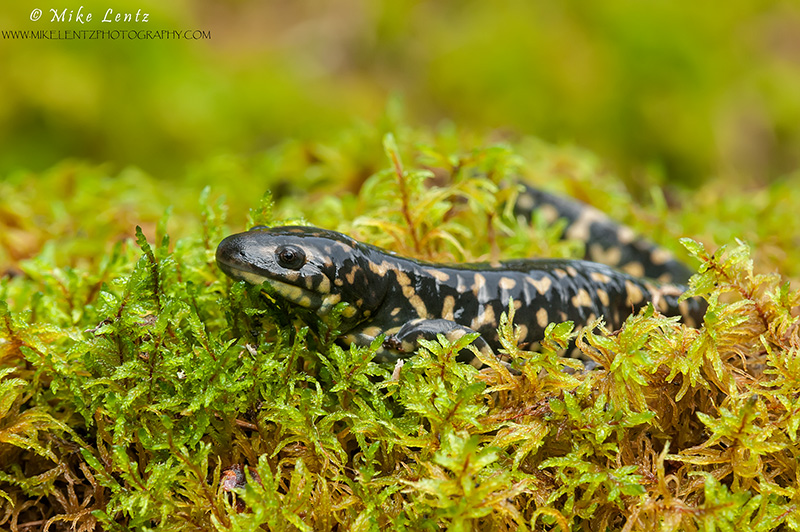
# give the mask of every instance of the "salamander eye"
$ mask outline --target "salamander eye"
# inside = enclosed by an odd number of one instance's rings
[[[279,265],[285,268],[296,270],[301,268],[305,263],[305,253],[299,248],[295,246],[287,245],[279,247],[276,251],[276,254]]]

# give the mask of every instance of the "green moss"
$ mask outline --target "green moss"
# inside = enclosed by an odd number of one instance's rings
[[[46,243],[23,252],[11,242],[4,242],[6,275],[1,284],[0,332],[0,520],[11,529],[32,522],[111,530],[253,530],[375,529],[424,530],[582,529],[745,530],[799,529],[797,473],[800,369],[797,291],[777,275],[755,274],[749,246],[735,242],[714,252],[691,239],[683,242],[699,267],[690,291],[710,301],[703,328],[690,329],[647,308],[612,333],[599,322],[578,332],[569,324],[551,324],[539,352],[518,349],[512,305],[500,328],[513,371],[490,359],[482,372],[454,360],[465,342],[430,341],[400,368],[373,363],[374,348],[339,348],[333,330],[306,327],[313,320],[261,295],[259,289],[228,280],[213,263],[217,241],[246,224],[306,220],[409,255],[440,261],[579,254],[580,243],[558,241],[558,232],[537,218],[529,227],[499,209],[514,192],[499,183],[521,173],[542,184],[558,180],[612,212],[677,249],[682,226],[699,223],[661,203],[634,208],[621,186],[589,154],[534,142],[463,149],[454,133],[429,134],[403,129],[383,142],[389,161],[358,188],[337,187],[328,178],[343,166],[361,167],[348,148],[357,134],[374,145],[380,133],[363,129],[320,151],[330,156],[306,165],[303,182],[326,192],[281,192],[282,173],[258,171],[280,166],[295,149],[288,146],[234,165],[248,178],[264,177],[273,193],[226,199],[187,184],[187,194],[201,201],[196,207],[141,173],[142,186],[128,188],[124,178],[105,183],[112,198],[127,194],[130,202],[108,201],[106,218],[93,222],[88,197],[77,194],[56,209],[59,190],[42,181],[9,188],[0,205],[7,211],[16,199],[26,198],[27,211],[14,218],[17,229]],[[75,187],[85,191],[108,179],[99,169],[76,166]],[[557,356],[572,339],[598,368],[583,372],[578,361]],[[119,215],[128,205],[145,206],[135,231]],[[246,487],[230,488],[231,466],[243,467]],[[774,266],[754,241],[758,271]],[[34,224],[27,218],[33,214],[67,225]],[[176,205],[173,213],[163,214],[167,200]],[[685,197],[688,208],[705,201]]]

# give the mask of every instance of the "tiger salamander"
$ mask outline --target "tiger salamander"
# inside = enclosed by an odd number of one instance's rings
[[[693,298],[678,302],[685,286],[649,280],[600,263],[584,260],[539,259],[506,261],[496,265],[476,264],[441,265],[402,257],[337,232],[312,227],[288,226],[254,229],[225,238],[219,245],[215,257],[220,268],[229,276],[258,286],[267,281],[276,295],[293,304],[312,311],[324,321],[338,303],[347,302],[339,327],[343,344],[370,345],[379,334],[386,336],[376,360],[390,361],[407,356],[417,348],[419,338],[433,339],[441,332],[451,340],[475,331],[481,335],[473,344],[486,352],[497,353],[500,346],[497,330],[501,313],[507,310],[511,298],[516,309],[515,323],[521,329],[520,343],[530,345],[540,342],[549,323],[570,320],[582,327],[601,315],[612,330],[650,301],[663,315],[680,316],[687,325],[698,326],[705,311],[705,301]],[[629,264],[638,264],[632,257],[644,257],[637,266],[652,277],[672,278],[687,275],[688,269],[659,249],[632,238],[619,238],[620,229],[606,218],[591,213],[589,222],[576,215],[569,224],[584,223],[584,230],[606,236],[599,250]],[[557,212],[573,206],[569,202],[552,206]],[[518,203],[518,210],[533,206],[524,200]],[[480,368],[480,362],[475,358],[467,361]],[[591,226],[599,222],[601,229]]]

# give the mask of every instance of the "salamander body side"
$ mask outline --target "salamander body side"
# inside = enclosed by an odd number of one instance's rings
[[[430,339],[441,333],[453,339],[471,332],[480,332],[477,347],[495,352],[501,347],[497,333],[500,317],[512,300],[516,310],[515,322],[521,329],[521,343],[530,345],[541,341],[548,323],[570,320],[582,327],[602,315],[611,328],[618,328],[626,317],[650,302],[664,315],[679,316],[691,326],[700,323],[705,309],[704,302],[696,299],[677,301],[686,287],[639,278],[602,264],[581,260],[534,259],[510,261],[494,265],[484,264],[441,265],[405,258],[355,240],[343,234],[311,227],[290,226],[267,229],[259,228],[227,237],[217,249],[217,263],[228,276],[258,285],[267,282],[277,296],[314,312],[324,321],[336,304],[347,303],[339,327],[342,343],[368,345],[382,333],[387,338],[378,359],[392,360],[415,351],[420,338]]]
[[[567,223],[563,237],[579,240],[586,243],[585,259],[610,265],[634,276],[658,280],[667,283],[686,283],[694,272],[673,256],[670,252],[647,239],[635,234],[633,230],[614,221],[597,209],[575,200],[558,196],[525,184],[519,184],[522,188],[518,199],[514,206],[514,213],[529,220],[534,212],[541,211],[548,222],[552,223],[559,219],[564,219]]]

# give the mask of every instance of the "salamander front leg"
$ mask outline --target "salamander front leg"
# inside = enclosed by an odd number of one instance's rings
[[[435,341],[438,334],[442,334],[451,342],[455,341],[470,333],[475,333],[476,331],[446,319],[415,319],[404,324],[397,333],[389,336],[385,340],[383,345],[384,349],[399,353],[401,358],[407,357],[418,348],[420,339]],[[462,349],[458,356],[459,361],[469,363],[478,369],[484,366],[470,349]],[[483,338],[479,336],[471,344],[489,358],[495,356],[491,348]]]

